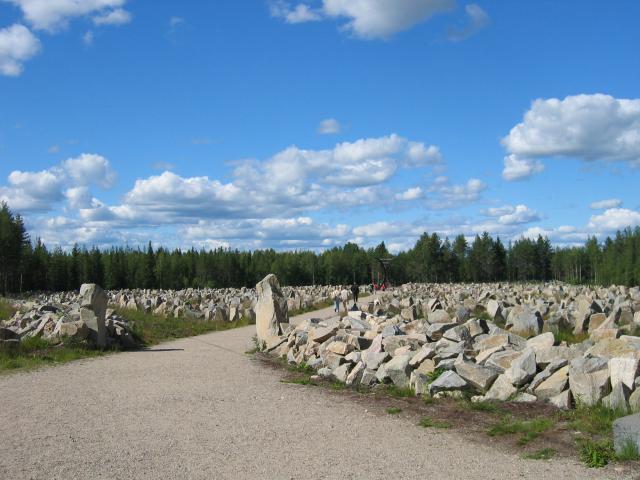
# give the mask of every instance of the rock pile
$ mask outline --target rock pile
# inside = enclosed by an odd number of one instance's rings
[[[312,319],[286,327],[278,342],[272,342],[271,351],[295,364],[306,364],[316,369],[318,374],[352,385],[392,384],[402,388],[412,388],[416,393],[435,397],[468,394],[475,400],[510,400],[522,402],[546,401],[566,410],[578,402],[588,405],[602,403],[614,409],[640,410],[640,330],[640,289],[619,287],[601,288],[579,287],[556,284],[444,285],[409,284],[375,298],[360,311],[350,311],[344,318]]]
[[[83,284],[78,295],[65,294],[59,295],[65,298],[65,302],[39,301],[30,301],[22,304],[22,310],[27,310],[23,313],[18,312],[10,319],[0,323],[0,347],[8,350],[16,347],[21,340],[32,337],[41,337],[50,341],[67,341],[82,342],[98,348],[117,346],[132,348],[136,346],[136,342],[131,332],[130,323],[107,308],[107,294],[96,284]]]

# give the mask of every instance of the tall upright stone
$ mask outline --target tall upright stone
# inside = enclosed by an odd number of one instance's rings
[[[105,348],[107,345],[107,335],[105,321],[105,317],[108,298],[102,288],[96,284],[83,284],[80,289],[80,318],[86,324],[89,329],[90,337],[95,341],[97,348]]]
[[[256,289],[258,297],[256,308],[256,331],[258,340],[269,345],[282,333],[280,323],[288,323],[288,313],[287,300],[284,296],[280,288],[277,278],[274,274],[269,274],[261,281],[256,285]]]

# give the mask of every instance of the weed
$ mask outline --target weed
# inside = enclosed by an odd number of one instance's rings
[[[431,384],[445,372],[445,370],[441,368],[436,368],[433,372],[426,374],[427,378],[427,384]]]
[[[304,362],[301,362],[303,363],[289,365],[288,369],[293,372],[305,373],[309,373],[310,374],[315,373],[315,370]]]
[[[621,450],[616,454],[616,458],[621,461],[640,460],[640,453],[637,445],[632,439],[627,439],[623,444]]]
[[[478,411],[496,414],[500,413],[504,413],[504,410],[497,402],[487,401],[472,402],[469,400],[462,400],[458,403],[461,408],[467,410]]]
[[[615,411],[608,408],[601,404],[593,406],[587,406],[583,404],[577,404],[575,409],[564,413],[563,418],[568,421],[568,427],[591,435],[604,436],[610,436],[612,431],[612,425],[614,420],[623,416],[627,415],[627,411]]]
[[[389,414],[399,414],[403,410],[397,407],[389,407],[391,408],[387,408],[386,411]]]
[[[554,335],[555,343],[558,344],[564,341],[568,344],[573,344],[580,343],[587,339],[588,335],[585,333],[574,333],[572,330],[564,328],[555,328],[551,330]]]
[[[415,397],[415,393],[412,388],[406,387],[399,387],[395,385],[391,384],[389,385],[385,385],[383,388],[384,393],[391,396],[403,398],[411,397]]]
[[[538,460],[546,460],[550,459],[555,455],[556,451],[552,448],[543,448],[534,452],[523,454],[523,458],[527,459]]]
[[[344,383],[337,381],[335,381],[331,383],[331,389],[334,390],[342,390],[346,389],[346,385]]]
[[[245,353],[248,354],[255,354],[255,353],[264,351],[266,348],[266,342],[262,341],[261,342],[257,336],[258,335],[253,335],[252,339],[253,347]]]
[[[451,428],[451,423],[444,421],[440,421],[434,420],[430,417],[424,417],[419,421],[418,425],[424,428],[431,428],[446,429]]]
[[[554,420],[547,418],[538,418],[526,421],[516,420],[509,416],[503,416],[499,423],[495,424],[487,431],[488,435],[493,436],[511,434],[522,434],[518,440],[518,445],[524,445],[537,438],[542,433],[549,429],[554,425]]]
[[[281,380],[282,383],[295,384],[299,385],[312,386],[317,386],[317,382],[316,384],[311,378],[307,376],[302,378],[285,380]]]
[[[17,311],[14,305],[10,302],[4,299],[0,299],[0,320],[7,320],[11,318]]]
[[[602,440],[597,442],[589,439],[583,439],[579,441],[579,452],[581,461],[587,466],[591,468],[600,468],[606,466],[611,460],[615,459],[615,454],[611,440]]]

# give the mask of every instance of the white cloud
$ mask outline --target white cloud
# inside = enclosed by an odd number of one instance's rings
[[[93,14],[106,15],[117,10],[125,4],[127,0],[4,0],[17,6],[21,9],[26,20],[37,30],[45,30],[52,32],[66,28],[71,19]]]
[[[410,201],[418,199],[424,196],[423,190],[419,187],[413,187],[395,195],[396,200],[405,201]]]
[[[126,24],[131,22],[132,18],[131,14],[127,11],[118,7],[117,9],[112,10],[101,13],[97,15],[92,18],[94,24],[99,26],[104,25],[121,25]]]
[[[23,63],[34,56],[40,51],[41,47],[40,41],[33,35],[29,29],[19,24],[15,24],[0,30],[0,74],[7,76],[19,76],[23,70]]]
[[[340,132],[341,126],[339,122],[336,119],[330,118],[321,121],[317,131],[320,134],[336,134]]]
[[[85,186],[81,187],[72,187],[66,190],[64,194],[68,201],[70,207],[73,209],[89,208],[92,204],[92,196],[89,188]]]
[[[544,165],[538,160],[534,159],[520,158],[513,154],[504,157],[504,168],[501,176],[507,181],[524,180],[535,174],[542,172],[544,169]]]
[[[604,199],[606,200],[596,201],[589,204],[589,208],[594,210],[618,208],[622,205],[622,201],[619,199]]]
[[[525,205],[519,204],[521,205],[503,207],[500,209],[489,209],[489,213],[495,213],[491,216],[497,216],[498,222],[503,225],[515,225],[532,222],[540,220],[540,215],[535,211]]]
[[[355,37],[365,39],[386,39],[399,32],[407,30],[437,14],[449,11],[455,7],[456,0],[323,0],[320,7],[314,9],[306,3],[299,3],[293,7],[293,1],[283,0],[275,0],[270,3],[271,15],[282,19],[288,23],[301,23],[331,19],[346,20],[340,27]]]
[[[270,5],[270,12],[273,17],[281,18],[288,23],[293,24],[310,22],[322,20],[322,15],[320,11],[313,9],[306,4],[301,3],[292,8],[289,2],[282,0],[275,0]]]
[[[428,205],[436,209],[457,208],[469,203],[473,202],[479,199],[481,194],[487,187],[481,180],[474,178],[469,179],[465,184],[452,185],[446,176],[439,176],[434,181],[432,185],[428,188],[428,192],[436,194],[437,197],[429,201]]]
[[[487,27],[490,23],[490,17],[481,7],[476,4],[468,4],[465,8],[468,24],[462,28],[451,28],[448,33],[448,39],[451,41],[462,41],[477,33],[481,30]]]
[[[82,40],[84,44],[88,47],[92,46],[94,43],[94,35],[93,31],[89,30],[83,35]]]
[[[640,225],[640,212],[622,208],[614,208],[605,210],[605,212],[601,214],[591,216],[590,220],[588,224],[588,228],[594,231],[611,233],[629,227],[634,227]]]
[[[556,98],[535,100],[530,109],[525,113],[523,122],[513,127],[502,143],[511,155],[505,158],[505,169],[502,175],[508,180],[523,178],[542,170],[542,165],[535,159],[544,157],[571,158],[587,161],[625,161],[631,166],[640,166],[640,99],[617,99],[609,95],[600,94],[586,95],[567,96],[562,100]]]
[[[109,161],[100,155],[84,153],[75,158],[70,158],[62,162],[62,167],[66,170],[66,174],[73,179],[76,185],[86,185],[95,184],[105,188],[109,188],[114,185],[117,176],[110,166]]]
[[[323,0],[323,11],[327,16],[337,18],[346,18],[348,22],[341,27],[355,36],[363,39],[382,38],[388,38],[397,33],[409,29],[435,15],[451,10],[455,5],[455,0],[396,0],[392,2],[387,0]]]
[[[88,190],[78,189],[74,187],[88,187],[92,185],[97,185],[106,188],[113,186],[116,176],[107,159],[99,155],[93,154],[83,154],[75,158],[68,159],[49,169],[38,172],[25,172],[17,170],[11,172],[8,177],[8,186],[0,186],[0,200],[8,203],[11,208],[20,212],[25,211],[51,211],[57,203],[67,198],[70,206],[91,204],[96,207],[93,201],[87,202],[89,195]]]

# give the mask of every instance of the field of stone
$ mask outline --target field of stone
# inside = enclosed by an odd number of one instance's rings
[[[392,396],[421,398],[428,404],[443,399],[464,402],[471,410],[501,412],[499,422],[489,429],[494,434],[520,434],[523,445],[556,425],[549,412],[573,412],[567,424],[578,429],[579,454],[586,465],[601,466],[615,459],[637,459],[640,442],[640,288],[575,286],[563,284],[407,284],[348,303],[350,310],[314,318],[313,310],[331,305],[335,286],[282,287],[271,274],[253,289],[120,290],[106,292],[94,284],[83,285],[79,292],[44,294],[3,302],[0,329],[0,354],[4,370],[41,366],[44,358],[56,363],[118,350],[137,350],[168,340],[256,323],[255,349],[282,360],[299,374],[293,382],[311,386],[324,381],[356,391],[379,391]],[[514,405],[532,405],[530,420],[510,415]],[[421,426],[438,428],[449,423],[429,417],[421,419]],[[534,453],[540,458],[549,457],[552,446]],[[401,407],[390,406],[388,414],[400,413]],[[301,312],[312,312],[291,322],[290,318]],[[363,297],[369,289],[361,287]]]

